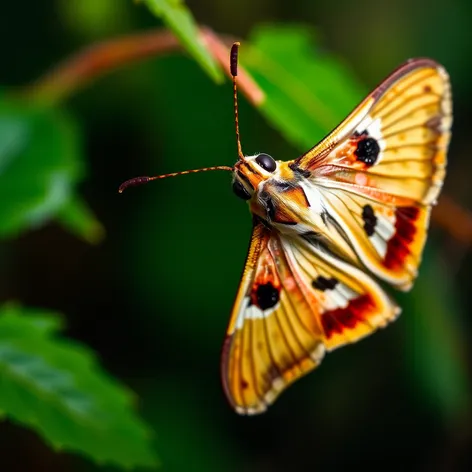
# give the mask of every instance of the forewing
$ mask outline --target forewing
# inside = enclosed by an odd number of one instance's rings
[[[430,212],[430,207],[412,202],[406,202],[402,205],[383,203],[363,195],[336,188],[326,188],[320,191],[324,197],[324,211],[331,216],[328,220],[336,222],[335,233],[338,239],[343,237],[343,243],[347,241],[363,264],[376,275],[401,290],[408,290],[416,277],[426,239]]]
[[[402,289],[409,289],[415,276],[425,241],[429,218],[430,206],[435,203],[444,179],[452,116],[451,94],[448,75],[440,65],[428,59],[416,59],[408,62],[399,68],[365,99],[333,133],[305,155],[294,161],[292,165],[304,172],[311,184],[325,191],[327,213],[338,222],[363,263],[378,276]]]
[[[255,225],[248,256],[224,344],[222,359],[222,376],[225,392],[232,406],[241,414],[255,414],[264,411],[287,386],[319,365],[326,351],[357,340],[384,325],[398,314],[397,308],[374,281],[364,273],[330,254],[323,251],[311,242],[298,238],[287,238],[259,223]]]

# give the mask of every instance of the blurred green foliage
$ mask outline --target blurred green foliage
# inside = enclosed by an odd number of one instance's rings
[[[143,3],[147,4],[150,10],[160,17],[164,22],[182,42],[186,49],[202,66],[215,81],[219,83],[222,81],[222,72],[218,67],[213,57],[205,47],[198,33],[198,29],[191,13],[186,6],[183,0],[143,0]]]
[[[16,306],[4,306],[0,313],[0,369],[1,375],[0,410],[19,423],[35,428],[55,450],[70,450],[85,453],[100,463],[115,463],[126,467],[140,465],[152,466],[157,464],[154,454],[147,443],[149,433],[142,423],[129,412],[131,398],[130,394],[98,368],[95,357],[90,350],[72,341],[58,338],[56,333],[61,327],[62,322],[51,314],[35,310],[25,310]]]
[[[74,121],[63,111],[37,106],[20,99],[9,98],[4,92],[0,98],[0,235],[4,237],[14,235],[31,228],[37,227],[57,216],[60,211],[71,199],[76,183],[83,173],[84,160],[80,154],[80,142]],[[76,234],[89,240],[92,236],[86,230],[77,228]],[[98,226],[92,215],[88,214],[86,218],[88,225]]]
[[[416,283],[416,288],[411,297],[403,297],[403,308],[419,315],[406,319],[407,331],[406,346],[411,373],[420,390],[420,394],[426,403],[439,414],[440,412],[446,421],[459,419],[469,411],[471,390],[468,368],[463,351],[467,342],[461,322],[450,313],[459,314],[462,310],[454,291],[454,286],[448,278],[439,280],[436,274],[444,271],[445,262],[437,255],[427,249],[422,268],[422,274]]]
[[[286,138],[303,151],[311,148],[328,132],[335,128],[346,115],[346,111],[354,108],[367,91],[341,59],[333,55],[322,52],[316,42],[312,29],[298,25],[266,25],[255,30],[244,47],[241,57],[242,64],[246,66],[266,94],[266,99],[260,107],[261,111],[271,124],[278,129]]]
[[[226,406],[219,380],[218,363],[221,343],[246,252],[251,225],[247,208],[231,195],[229,176],[217,173],[169,180],[117,195],[118,184],[134,175],[167,172],[207,165],[230,164],[236,159],[230,82],[218,87],[223,74],[202,41],[189,9],[180,1],[142,0],[148,10],[124,0],[102,2],[61,0],[42,7],[31,5],[27,19],[19,5],[8,4],[0,20],[0,37],[5,45],[3,84],[0,100],[0,235],[7,239],[0,248],[4,262],[0,275],[3,300],[18,299],[26,305],[51,307],[68,315],[69,338],[57,335],[62,323],[48,312],[6,305],[0,317],[0,408],[6,417],[34,429],[56,449],[81,452],[98,462],[130,467],[156,464],[148,429],[134,414],[135,405],[128,391],[99,368],[94,355],[71,337],[93,346],[108,370],[125,381],[139,395],[142,414],[156,434],[156,448],[166,470],[297,470],[391,465],[409,470],[439,464],[449,470],[468,469],[463,445],[470,439],[470,323],[464,317],[470,303],[470,263],[456,243],[434,229],[414,291],[398,296],[404,311],[397,323],[369,339],[328,356],[318,371],[292,388],[261,418],[239,418]],[[257,109],[241,99],[240,117],[243,148],[248,155],[261,150],[279,159],[292,159],[313,145],[343,119],[369,89],[408,56],[432,55],[451,71],[456,103],[454,138],[446,190],[470,204],[468,150],[465,118],[472,101],[467,91],[467,54],[461,54],[471,7],[463,0],[454,5],[461,17],[437,1],[421,2],[413,6],[405,0],[395,7],[364,0],[355,9],[363,14],[354,22],[349,2],[229,2],[188,2],[199,20],[222,32],[242,35],[241,60],[266,95]],[[156,26],[150,11],[175,32],[188,56],[174,54],[137,64],[98,81],[66,103],[51,107],[17,85],[30,82],[54,63],[94,40]],[[56,455],[41,447],[36,438],[4,423],[0,438],[8,448],[1,460],[5,470],[95,470],[99,467],[68,455]],[[66,236],[61,227],[86,242],[103,243],[93,248]],[[27,32],[19,39],[17,29]]]

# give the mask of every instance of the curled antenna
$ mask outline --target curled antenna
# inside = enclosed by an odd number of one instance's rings
[[[242,150],[240,139],[239,127],[238,114],[238,104],[237,83],[236,79],[237,75],[238,61],[238,52],[240,44],[239,42],[235,42],[232,46],[230,56],[230,71],[232,76],[233,86],[233,100],[234,104],[235,126],[237,143],[238,157],[240,160],[244,160],[244,156]]]

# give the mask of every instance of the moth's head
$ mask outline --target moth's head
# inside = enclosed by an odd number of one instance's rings
[[[234,176],[232,185],[233,191],[238,197],[246,200],[250,200],[259,187],[260,183],[265,181],[272,177],[278,168],[278,164],[270,155],[263,153],[262,153],[251,156],[247,156],[237,162],[234,167],[233,176]]]

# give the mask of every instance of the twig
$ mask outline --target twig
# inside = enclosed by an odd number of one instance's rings
[[[439,226],[440,226],[458,241],[468,246],[472,243],[472,215],[470,211],[462,207],[454,201],[451,197],[446,194],[439,196],[438,205],[434,207],[432,214],[432,221]]]
[[[64,100],[94,80],[119,68],[138,61],[180,50],[181,46],[179,41],[170,30],[163,29],[114,38],[91,46],[74,55],[41,77],[31,85],[22,89],[21,93],[38,101],[49,103],[57,103]],[[210,52],[230,77],[228,68],[229,40],[218,36],[207,28],[201,28],[200,33]],[[238,79],[241,92],[255,105],[259,105],[264,99],[264,93],[242,67]]]

